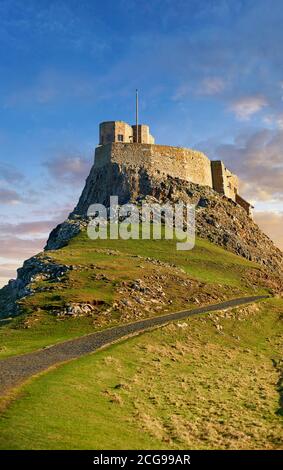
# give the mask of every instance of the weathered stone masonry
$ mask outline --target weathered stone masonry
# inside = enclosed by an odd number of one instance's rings
[[[236,201],[236,194],[238,193],[238,189],[239,185],[237,176],[230,172],[224,165],[222,161],[211,161],[211,168],[213,185],[213,189],[220,193],[225,195],[232,200]]]
[[[89,176],[87,188],[83,193],[79,205],[88,200],[91,192],[93,201],[99,193],[99,202],[105,202],[111,186],[111,181],[116,181],[115,194],[120,196],[122,200],[127,199],[127,180],[119,178],[125,168],[129,178],[135,179],[135,183],[131,183],[132,188],[134,187],[137,193],[142,190],[146,179],[142,174],[162,178],[169,176],[180,179],[203,186],[207,186],[237,203],[250,215],[252,206],[238,194],[239,185],[237,176],[230,172],[221,161],[210,161],[208,157],[201,152],[190,149],[170,146],[156,145],[147,125],[138,125],[139,133],[137,144],[136,126],[132,126],[122,121],[109,121],[100,124],[99,140],[100,144],[95,151],[95,160],[93,168]],[[100,188],[96,196],[97,186],[102,179],[103,174],[104,188]]]
[[[153,136],[149,133],[149,126],[142,124],[138,125],[138,133],[137,130],[136,125],[130,125],[122,121],[108,121],[100,123],[99,129],[99,144],[104,145],[109,143],[116,142],[132,143],[134,142],[139,143],[143,143],[154,144],[154,140]]]
[[[174,177],[178,177],[197,184],[212,187],[212,179],[210,161],[205,155],[200,152],[192,150],[174,147],[158,145],[129,143],[125,144],[119,143],[113,143],[96,148],[95,155],[95,167],[100,168],[110,163],[116,163],[119,165],[124,165],[130,168],[143,168],[152,173],[163,175],[169,174]]]

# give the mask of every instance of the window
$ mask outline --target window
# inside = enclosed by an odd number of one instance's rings
[[[118,137],[118,141],[121,142],[123,142],[124,138],[125,137],[121,134],[117,134],[119,135],[116,137]]]

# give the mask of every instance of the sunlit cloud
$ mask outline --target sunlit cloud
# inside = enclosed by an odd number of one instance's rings
[[[277,213],[273,213],[266,211],[262,212],[255,212],[254,216],[255,220],[263,231],[273,239],[274,243],[283,251],[283,212]]]
[[[268,125],[273,126],[278,129],[283,130],[283,113],[278,113],[280,114],[270,114],[266,116],[263,117],[263,122]]]
[[[258,201],[269,201],[271,202],[283,200],[283,132],[279,129],[271,129],[263,128],[256,130],[247,130],[236,135],[232,143],[219,143],[215,140],[205,141],[199,144],[201,148],[212,157],[222,159],[229,168],[239,176],[242,195],[255,204]]]
[[[44,220],[28,222],[24,222],[16,224],[8,223],[0,223],[0,232],[1,236],[6,235],[28,236],[31,235],[35,236],[36,235],[41,235],[48,233],[54,226],[55,220],[54,219],[50,220]]]
[[[233,112],[238,119],[243,121],[248,120],[255,114],[262,110],[268,103],[266,98],[262,96],[247,96],[238,99],[232,102],[229,109]]]
[[[45,244],[46,239],[37,239],[27,240],[21,239],[16,236],[10,236],[5,238],[0,237],[0,258],[2,258],[2,262],[0,262],[0,287],[7,283],[8,278],[16,278],[16,270],[24,261],[37,253],[42,250]]]

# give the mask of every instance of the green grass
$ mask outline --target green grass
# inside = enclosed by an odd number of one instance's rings
[[[0,358],[4,358],[9,356],[27,353],[43,347],[63,341],[92,332],[95,330],[91,321],[87,318],[73,319],[67,319],[63,321],[58,321],[55,323],[54,319],[46,316],[43,321],[36,324],[31,328],[23,328],[21,325],[23,318],[19,317],[10,324],[0,327]]]
[[[103,248],[113,250],[117,250],[128,255],[129,254],[155,258],[165,262],[172,263],[185,269],[188,274],[203,282],[223,282],[227,285],[242,286],[242,275],[246,269],[258,268],[258,265],[225,250],[205,240],[197,238],[196,245],[193,250],[183,252],[176,250],[176,240],[170,240],[97,240],[95,241],[89,240],[86,233],[82,233],[70,242],[68,246],[52,254],[58,261],[69,263],[75,262],[88,264],[93,257],[95,248]],[[102,260],[105,258],[100,254]],[[97,253],[94,258],[97,259]]]
[[[176,322],[159,329],[111,346],[107,349],[61,366],[32,380],[18,390],[18,394],[3,412],[0,421],[0,449],[7,449],[235,449],[273,449],[282,448],[282,418],[279,413],[279,394],[278,387],[280,371],[275,367],[281,354],[283,299],[270,300],[224,312],[219,312],[191,317],[188,321]]]
[[[139,307],[144,317],[196,306],[190,300],[191,295],[206,292],[207,297],[202,301],[206,303],[217,302],[217,295],[231,298],[239,296],[261,294],[269,292],[265,279],[260,277],[262,272],[259,266],[201,239],[197,239],[195,249],[185,252],[177,251],[175,240],[101,240],[93,241],[88,238],[86,233],[81,233],[65,247],[59,250],[48,252],[49,256],[61,263],[76,265],[79,269],[68,272],[63,282],[36,281],[33,287],[50,289],[43,292],[38,292],[20,301],[25,315],[0,328],[0,358],[15,354],[21,354],[61,341],[85,334],[109,326],[113,326],[124,320],[115,312],[105,320],[102,313],[124,296],[118,292],[122,283],[141,278],[153,278],[157,272],[165,276],[171,271],[168,267],[155,265],[144,260],[150,258],[175,265],[180,268],[179,278],[176,278],[173,271],[166,285],[166,290],[173,303],[165,310],[145,312]],[[54,308],[61,309],[69,302],[94,302],[99,304],[96,318],[59,319],[51,313]],[[192,284],[191,291],[187,292],[180,282],[184,277],[198,283]]]

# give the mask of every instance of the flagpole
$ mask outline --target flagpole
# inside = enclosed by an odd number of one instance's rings
[[[138,89],[136,89],[136,143],[140,142],[139,141],[138,123]]]

